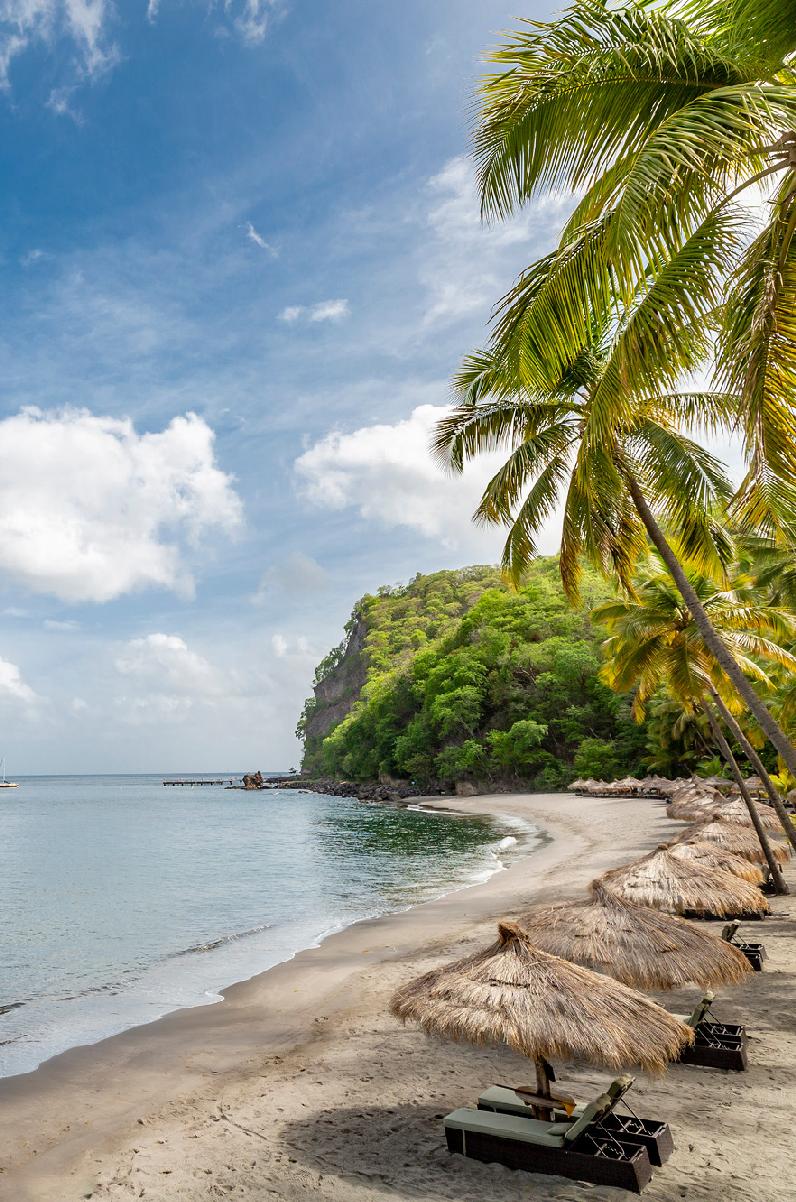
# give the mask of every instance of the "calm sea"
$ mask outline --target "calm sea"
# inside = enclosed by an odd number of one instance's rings
[[[54,1054],[154,1019],[173,1009],[216,1001],[220,988],[269,968],[353,921],[408,907],[485,878],[536,833],[483,820],[364,805],[356,801],[294,791],[244,792],[215,787],[164,788],[160,776],[18,778],[22,787],[0,793],[0,1077],[31,1070]]]

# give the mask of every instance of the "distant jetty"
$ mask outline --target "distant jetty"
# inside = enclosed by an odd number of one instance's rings
[[[210,779],[206,778],[194,779],[181,778],[163,780],[162,785],[167,786],[234,786],[239,784],[239,781],[228,779]]]

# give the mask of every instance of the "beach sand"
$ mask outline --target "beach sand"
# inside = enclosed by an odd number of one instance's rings
[[[138,1198],[167,1202],[226,1199],[349,1202],[396,1199],[510,1202],[521,1199],[618,1199],[630,1196],[621,1191],[478,1164],[446,1152],[441,1119],[448,1110],[474,1103],[481,1088],[494,1082],[534,1080],[529,1063],[508,1050],[477,1049],[434,1040],[391,1019],[386,1006],[394,988],[411,977],[493,939],[496,918],[518,915],[533,903],[575,897],[596,876],[670,838],[683,826],[667,819],[662,804],[647,801],[520,795],[446,801],[463,812],[513,815],[539,823],[553,840],[483,884],[400,914],[358,924],[267,973],[226,990],[223,1003],[175,1013],[147,1026],[55,1058],[34,1073],[0,1082],[0,1198],[9,1202],[68,1202],[89,1197],[114,1202]],[[786,915],[795,898],[774,899],[775,917],[744,928],[751,938],[764,940],[770,955],[765,969],[740,987],[721,989],[716,1008],[720,1018],[747,1024],[750,1068],[744,1075],[676,1065],[658,1079],[639,1074],[630,1101],[638,1113],[669,1121],[677,1150],[644,1193],[649,1202],[796,1199],[791,1140],[796,1118],[796,1030],[794,925]],[[586,1099],[603,1087],[611,1074],[563,1062],[556,1066],[561,1087]],[[689,1011],[699,992],[695,989],[658,998],[676,1011]]]

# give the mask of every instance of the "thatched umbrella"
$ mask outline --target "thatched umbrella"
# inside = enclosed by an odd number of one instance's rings
[[[618,781],[614,782],[614,787],[626,791],[633,792],[638,789],[641,782],[636,778],[626,777]]]
[[[728,872],[754,884],[761,884],[765,879],[765,875],[757,864],[714,842],[710,843],[699,841],[698,834],[686,841],[677,841],[669,846],[670,853],[679,858],[693,862],[709,870],[718,870]]]
[[[726,801],[719,806],[715,807],[715,811],[723,820],[752,825],[752,821],[745,801],[738,800]],[[760,819],[761,825],[767,830],[782,833],[782,827],[773,808],[763,804],[756,804],[755,808]]]
[[[707,793],[682,799],[668,801],[666,809],[667,817],[678,820],[694,821],[712,816],[713,812],[724,803],[722,799],[718,799],[712,794]]]
[[[718,846],[755,864],[766,864],[766,859],[756,834],[749,825],[715,819],[708,822],[695,824],[685,829],[678,838],[676,842],[697,841]],[[779,863],[786,863],[791,855],[786,844],[772,842],[772,850]]]
[[[631,902],[678,914],[688,913],[729,917],[744,913],[763,914],[770,912],[767,901],[755,886],[731,874],[717,870],[708,871],[694,863],[674,856],[665,844],[648,855],[630,864],[608,872],[600,879],[606,888]]]
[[[498,941],[473,955],[423,975],[398,990],[391,1002],[391,1011],[403,1021],[414,1020],[428,1033],[478,1045],[505,1044],[536,1062],[538,1096],[550,1098],[548,1060],[572,1057],[614,1070],[625,1064],[638,1064],[650,1071],[661,1071],[694,1037],[690,1029],[648,998],[618,982],[538,949],[517,924],[503,920],[498,926]]]
[[[648,907],[635,905],[614,894],[595,880],[591,899],[536,909],[519,921],[536,947],[592,970],[604,973],[629,986],[641,989],[675,989],[692,981],[706,988],[740,981],[752,970],[746,957],[724,941],[685,920]]]

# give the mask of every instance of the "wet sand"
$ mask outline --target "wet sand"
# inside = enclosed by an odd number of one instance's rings
[[[395,1199],[509,1202],[521,1199],[620,1199],[623,1192],[483,1165],[446,1154],[441,1118],[449,1109],[472,1103],[486,1083],[528,1078],[528,1063],[509,1051],[468,1048],[433,1040],[395,1022],[386,1011],[392,989],[414,975],[493,939],[495,919],[519,914],[535,902],[578,896],[592,878],[672,837],[682,826],[667,819],[662,804],[646,801],[519,795],[445,801],[462,812],[513,815],[540,824],[552,840],[484,883],[406,912],[354,925],[287,963],[226,990],[222,1004],[177,1012],[151,1024],[57,1057],[30,1074],[0,1082],[0,1198],[15,1202],[67,1202],[88,1197],[115,1201],[143,1198],[166,1202],[227,1198],[327,1199],[331,1202]],[[630,1100],[636,1110],[671,1122],[677,1150],[644,1193],[650,1201],[796,1198],[789,1144],[796,1114],[796,1006],[793,989],[796,958],[787,898],[774,900],[775,917],[746,928],[770,950],[765,972],[719,994],[719,1017],[746,1023],[750,1033],[750,1071],[739,1075],[677,1065],[656,1080],[640,1074]],[[562,1063],[558,1079],[570,1091],[587,1098],[607,1081],[607,1073]],[[696,989],[660,998],[674,1010],[691,1009]]]

